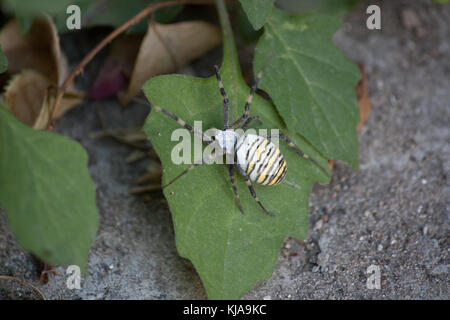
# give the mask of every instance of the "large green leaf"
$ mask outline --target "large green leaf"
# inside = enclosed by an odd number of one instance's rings
[[[0,105],[0,206],[5,210],[9,226],[22,247],[47,262],[57,265],[78,265],[81,269],[85,269],[88,252],[96,234],[98,219],[94,186],[87,169],[87,155],[83,148],[77,143],[63,136],[49,132],[37,131],[23,124],[10,113],[7,109]]]
[[[7,59],[3,52],[2,51],[0,46],[0,73],[2,73],[6,70],[8,66]]]
[[[258,43],[255,53],[255,70],[259,70],[266,61],[269,52],[272,56],[259,86],[269,93],[288,128],[302,135],[328,158],[342,160],[356,168],[358,163],[358,149],[356,127],[359,120],[359,115],[354,88],[360,77],[360,73],[356,65],[349,60],[332,42],[332,35],[337,31],[341,24],[340,20],[335,17],[311,14],[307,15],[293,16],[274,9],[272,15],[265,26],[264,33]]]
[[[199,274],[210,298],[214,299],[239,298],[257,282],[269,278],[273,271],[281,244],[285,237],[290,236],[300,239],[306,237],[308,221],[307,214],[309,192],[311,184],[318,181],[326,182],[328,178],[315,166],[295,153],[281,141],[280,148],[288,162],[287,180],[299,184],[299,190],[286,183],[272,187],[255,185],[255,190],[264,205],[277,216],[271,217],[266,215],[252,198],[243,179],[238,175],[237,185],[246,214],[242,214],[236,204],[226,166],[214,164],[198,166],[164,190],[174,221],[177,248],[181,256],[191,260]],[[202,119],[204,130],[211,127],[223,128],[223,105],[215,77],[204,79],[180,75],[167,75],[153,78],[145,84],[143,90],[153,104],[166,108],[192,125]],[[230,100],[230,116],[233,121],[242,114],[246,98],[250,90],[242,78],[231,32],[223,2],[218,0],[224,38],[224,59],[221,69],[222,79]],[[152,111],[143,127],[162,162],[164,185],[189,165],[174,165],[171,159],[171,151],[178,142],[171,142],[171,133],[179,127],[177,123],[162,113]],[[278,128],[289,136],[306,152],[326,166],[326,160],[318,155],[301,137],[286,130],[273,105],[256,95],[251,106],[251,115],[259,114],[265,124],[254,128]]]
[[[239,0],[250,21],[255,30],[260,29],[265,23],[272,10],[273,4],[276,0]]]

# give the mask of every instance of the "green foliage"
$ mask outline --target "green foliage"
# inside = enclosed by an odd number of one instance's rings
[[[86,15],[92,18],[88,22],[87,26],[104,25],[120,26],[143,9],[150,4],[160,2],[164,2],[164,0],[109,0],[106,6],[98,2],[94,2],[91,0],[92,4],[86,9]],[[174,19],[177,14],[182,10],[183,6],[182,5],[160,9],[155,12],[155,20],[159,22],[168,22]],[[146,32],[148,24],[145,19],[128,30],[126,32]]]
[[[226,166],[217,164],[199,166],[164,190],[174,221],[177,249],[182,256],[191,260],[198,272],[211,299],[238,299],[257,282],[267,279],[272,274],[283,239],[288,236],[302,238],[306,237],[308,222],[307,211],[310,186],[317,181],[325,182],[329,179],[315,166],[295,153],[284,143],[280,141],[280,148],[288,163],[287,180],[299,184],[300,190],[285,183],[274,187],[254,185],[256,192],[269,211],[275,212],[276,217],[267,217],[252,197],[243,179],[238,174],[237,185],[246,215],[242,214],[236,204]],[[179,75],[169,75],[152,78],[144,86],[143,90],[152,103],[168,109],[192,125],[197,120],[203,120],[203,129],[223,126],[223,105],[215,77],[203,79]],[[222,17],[222,28],[224,35],[224,59],[221,69],[222,79],[230,101],[230,119],[235,120],[242,114],[245,101],[250,89],[243,80],[239,66],[231,32],[223,6],[219,11]],[[180,126],[164,114],[152,111],[143,127],[163,164],[163,184],[167,182],[188,167],[188,165],[174,165],[171,159],[171,151],[178,142],[171,142],[171,133]],[[299,147],[326,166],[327,162],[316,153],[302,137],[287,130],[272,104],[255,95],[250,111],[251,115],[260,115],[264,124],[255,128],[277,128],[292,138]]]
[[[237,27],[237,32],[239,32],[240,37],[247,43],[257,42],[263,31],[263,28],[258,29],[260,30],[255,30],[250,22],[248,17],[241,6],[235,9],[235,19]]]
[[[310,12],[326,14],[331,15],[342,16],[346,14],[351,10],[358,6],[363,1],[359,0],[300,0],[302,1],[294,0],[279,0],[277,3],[278,7],[291,13],[301,13]]]
[[[83,11],[92,0],[57,0],[59,1],[49,0],[30,1],[22,0],[4,0],[7,9],[16,16],[21,26],[22,33],[25,33],[29,30],[35,17],[44,14],[51,16],[55,19],[55,23],[60,31],[67,31],[65,22],[67,17],[66,10],[68,6],[72,4],[79,5],[83,13]]]
[[[120,26],[148,5],[152,3],[161,2],[165,0],[110,0],[106,1],[100,0],[42,0],[38,1],[14,0],[5,0],[6,6],[18,19],[21,25],[22,30],[25,34],[32,24],[33,19],[37,16],[43,14],[47,14],[53,18],[59,32],[67,32],[66,21],[69,15],[66,12],[67,7],[72,4],[80,6],[82,25],[88,27],[102,25]],[[155,12],[155,19],[159,22],[169,22],[181,11],[182,5],[168,8],[163,8]],[[147,24],[144,20],[127,31],[129,32],[146,32]]]
[[[0,73],[2,73],[6,71],[8,66],[7,58],[6,57],[2,51],[0,46]]]
[[[261,28],[265,23],[272,10],[273,4],[276,0],[239,0],[250,21],[254,29],[257,30]]]
[[[450,2],[450,0],[431,0],[435,3],[440,4],[449,4]]]
[[[337,31],[341,24],[338,18],[313,14],[296,16],[287,14],[279,10],[274,9],[255,50],[255,70],[260,70],[267,60],[267,56],[272,55],[260,84],[261,88],[268,92],[275,104],[281,116],[289,129],[302,135],[314,146],[328,158],[342,160],[356,168],[358,163],[358,150],[356,126],[359,120],[359,115],[354,88],[360,77],[360,73],[356,65],[349,60],[342,52],[335,47],[332,41],[332,35]]]
[[[57,265],[78,265],[81,269],[85,268],[89,249],[95,237],[98,221],[94,186],[87,169],[87,155],[83,148],[77,143],[57,134],[35,130],[23,124],[10,113],[7,109],[0,105],[0,204],[5,211],[9,225],[21,246],[45,261]]]

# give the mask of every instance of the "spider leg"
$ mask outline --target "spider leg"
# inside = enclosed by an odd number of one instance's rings
[[[247,98],[244,110],[244,114],[231,125],[233,129],[237,127],[243,121],[248,118],[249,111],[251,103],[257,88],[259,82],[262,76],[263,70],[261,70],[257,75],[253,84],[251,88],[249,96]]]
[[[224,154],[220,152],[218,154],[214,153],[215,154],[209,154],[208,156],[204,157],[200,163],[195,163],[193,164],[185,170],[170,181],[165,185],[161,187],[163,189],[167,187],[173,183],[178,179],[196,167],[201,165],[207,161],[209,160],[213,160],[214,159],[220,155]]]
[[[274,214],[268,211],[267,210],[260,201],[256,194],[251,182],[247,175],[243,174],[242,175],[249,189],[252,196],[259,205],[267,215],[271,216],[275,216]]]
[[[238,192],[235,182],[233,166],[232,164],[228,164],[228,166],[229,174],[232,186],[236,199],[238,203],[239,208],[243,215],[245,213],[242,206],[240,198]]]
[[[212,142],[212,139],[201,131],[197,130],[192,126],[184,121],[174,114],[167,110],[161,107],[154,105],[153,108],[156,111],[161,112],[174,120],[181,126],[185,128],[194,134],[198,135],[198,136],[202,137],[203,141],[210,142]]]
[[[224,130],[228,129],[229,127],[229,101],[223,85],[219,71],[219,69],[217,65],[214,66],[220,92],[223,98],[224,110]]]
[[[284,140],[288,145],[290,147],[299,155],[315,164],[323,172],[329,177],[331,177],[330,173],[321,165],[315,160],[303,152],[287,137],[284,134],[280,133],[281,134],[270,135],[272,134],[262,135],[268,139],[273,138],[280,138]]]
[[[247,128],[250,123],[254,120],[256,120],[261,124],[263,123],[259,116],[257,115],[249,117],[247,119],[241,127],[244,131]]]

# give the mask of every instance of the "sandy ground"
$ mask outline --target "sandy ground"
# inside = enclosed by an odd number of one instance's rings
[[[359,136],[360,148],[360,169],[355,172],[338,162],[330,185],[313,187],[310,202],[310,236],[302,242],[288,238],[281,249],[277,266],[271,279],[254,287],[243,299],[450,299],[448,267],[450,189],[447,178],[450,167],[450,24],[450,6],[431,5],[426,1],[379,1],[382,13],[382,30],[368,30],[365,25],[365,6],[351,13],[334,39],[336,43],[354,62],[363,62],[367,68],[372,108],[371,116]],[[34,284],[50,299],[205,299],[206,295],[200,280],[190,262],[177,255],[171,218],[163,195],[157,192],[146,197],[130,196],[128,190],[149,162],[143,161],[131,166],[123,161],[132,149],[109,139],[91,140],[88,133],[101,129],[95,108],[100,108],[108,127],[115,128],[140,126],[148,112],[148,107],[136,105],[123,110],[114,98],[99,103],[85,102],[57,121],[57,131],[81,142],[89,152],[89,169],[97,187],[100,228],[89,258],[89,276],[82,281],[82,290],[67,290],[65,268],[56,268],[60,275],[52,276],[48,285],[39,285],[36,263],[31,255],[22,251],[7,228],[4,213],[0,211],[0,274],[15,276]],[[92,35],[87,42],[80,36],[63,38],[63,49],[70,52],[69,57],[73,66],[101,36]],[[0,298],[19,298],[36,299],[38,295],[14,282],[0,280]],[[100,54],[76,83],[81,88],[88,88],[104,54]],[[220,60],[220,49],[196,63],[193,70],[205,77],[205,69]],[[381,289],[367,289],[367,268],[372,265],[377,266],[381,274]],[[407,28],[403,19],[405,10],[412,10],[418,17],[418,25]]]

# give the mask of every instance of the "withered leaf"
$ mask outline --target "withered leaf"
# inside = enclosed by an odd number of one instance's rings
[[[59,39],[55,25],[50,18],[36,18],[27,34],[22,34],[18,21],[12,19],[0,32],[0,44],[8,61],[8,74],[12,76],[4,91],[5,106],[24,123],[37,129],[46,129],[49,116],[49,108],[53,105],[58,86],[68,74],[67,61],[60,48]],[[71,86],[64,95],[56,116],[57,118],[74,106],[81,102],[82,94]]]
[[[24,123],[36,129],[42,129],[46,128],[49,116],[50,107],[53,106],[55,91],[56,87],[52,84],[50,80],[38,72],[30,69],[14,75],[5,90],[4,97],[6,107],[20,120]],[[72,107],[81,102],[83,95],[77,92],[66,92],[63,97],[60,107],[55,117],[59,117]]]
[[[221,34],[219,29],[215,26],[205,22],[199,21],[187,21],[168,25],[156,24],[150,24],[146,34],[142,42],[133,71],[127,93],[128,99],[136,95],[141,89],[145,81],[156,75],[169,73],[185,65],[190,61],[201,56],[221,43]]]
[[[8,72],[11,74],[18,73],[25,69],[33,69],[41,73],[53,83],[58,84],[60,80],[62,64],[61,51],[59,45],[59,39],[56,28],[51,20],[46,18],[35,19],[28,33],[22,34],[17,20],[13,20],[6,25],[0,32],[0,42],[2,49],[8,60]]]
[[[357,131],[360,132],[364,124],[368,120],[370,113],[371,109],[371,105],[369,97],[368,85],[367,76],[364,64],[358,64],[361,71],[361,79],[355,87],[355,89],[358,101],[358,105],[360,113],[360,120],[357,126]]]

